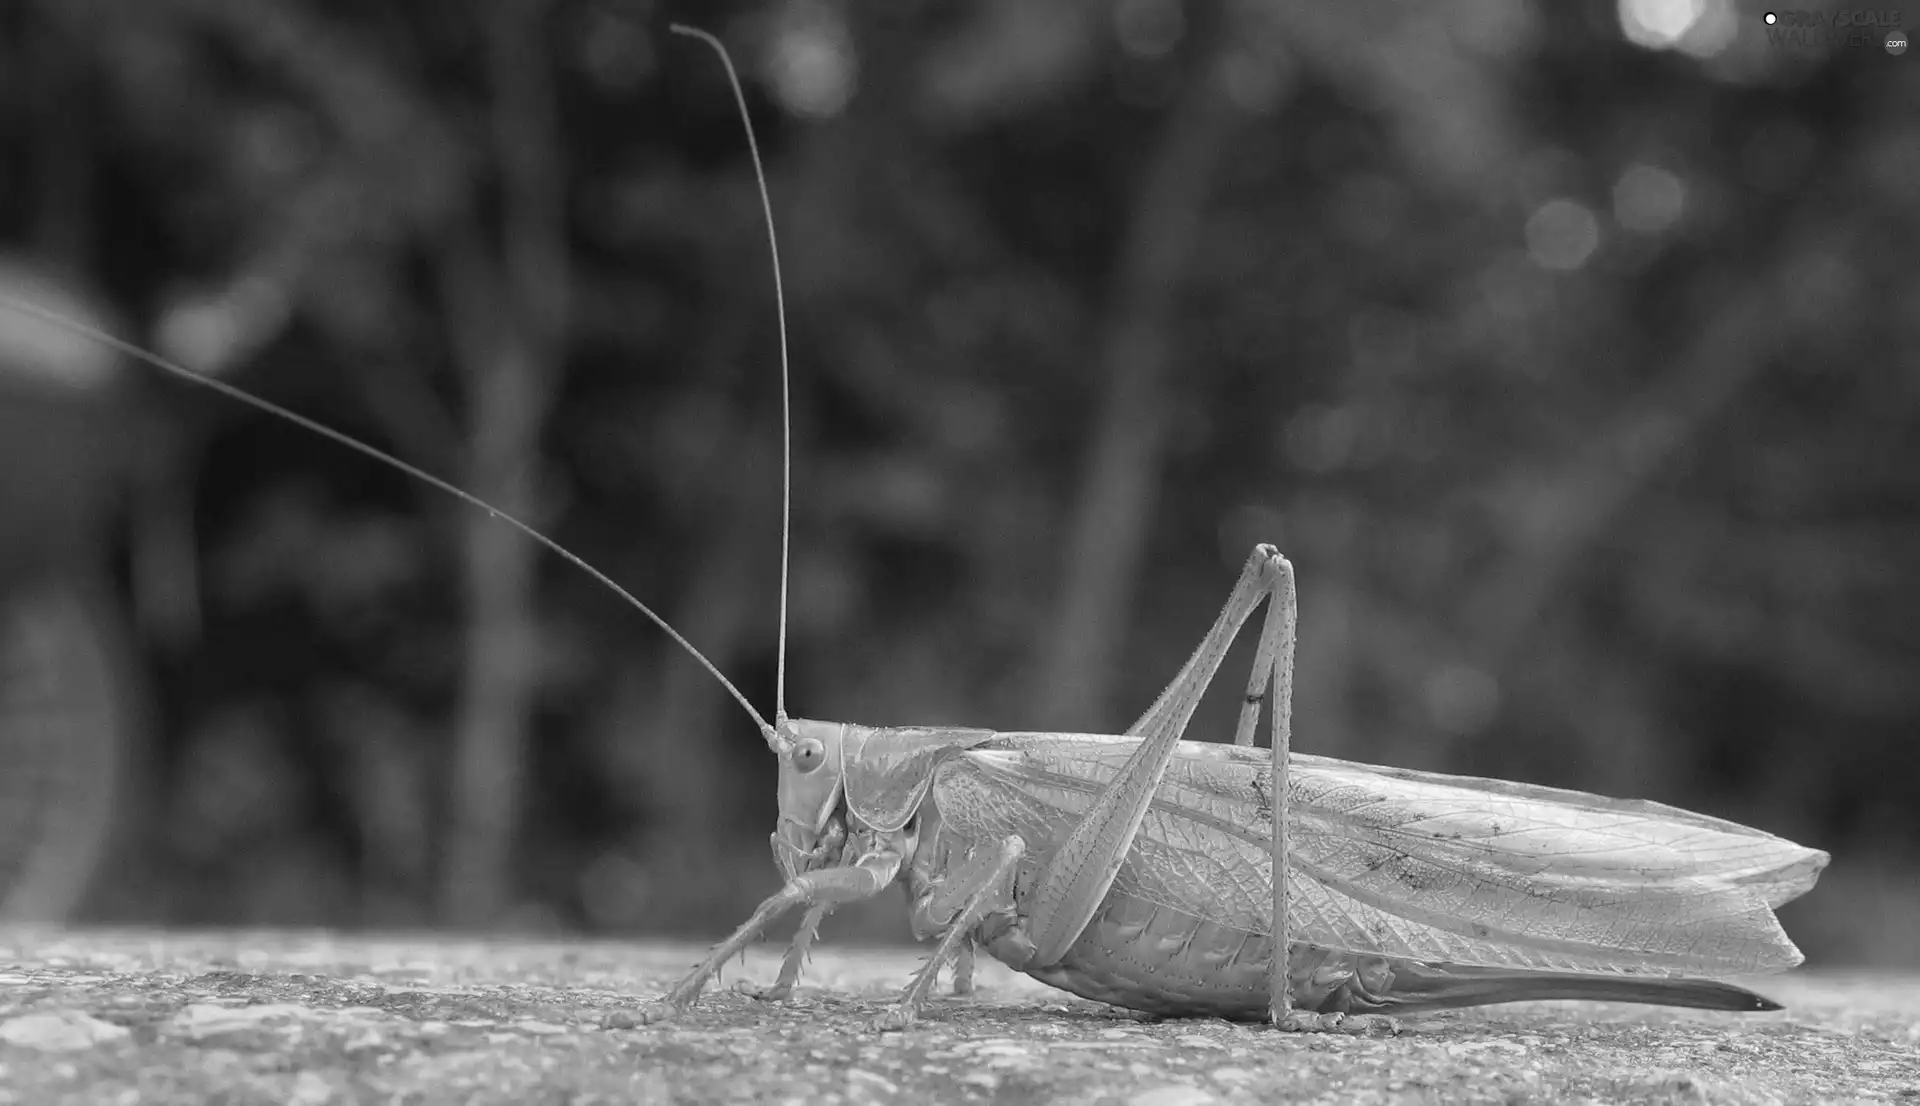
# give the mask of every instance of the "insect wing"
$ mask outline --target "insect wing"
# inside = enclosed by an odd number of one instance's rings
[[[1109,896],[1128,896],[1195,919],[1251,933],[1267,933],[1271,894],[1268,841],[1252,817],[1257,805],[1249,770],[1197,778],[1183,742],[1109,891]],[[1138,744],[1136,739],[1105,735],[1003,734],[989,744],[966,751],[940,769],[935,785],[940,814],[950,831],[973,840],[996,840],[1015,832],[1029,843],[1023,878],[1040,868],[1093,804],[1100,789],[1119,773]],[[1263,787],[1266,758],[1259,759]]]
[[[1499,797],[1587,812],[1597,818],[1609,812],[1627,816],[1630,822],[1665,835],[1670,845],[1681,850],[1693,874],[1718,878],[1753,887],[1770,906],[1776,907],[1809,891],[1830,859],[1826,852],[1805,848],[1749,826],[1646,800],[1617,799],[1583,792],[1504,780],[1448,775],[1295,754],[1293,763],[1303,769],[1353,772],[1415,784],[1467,790],[1490,800]]]
[[[1671,974],[1765,972],[1800,961],[1769,907],[1810,887],[1826,855],[1748,828],[1669,807],[1466,777],[1404,772],[1326,758],[1295,755],[1292,776],[1292,922],[1296,940],[1362,953],[1487,966]],[[1183,741],[1112,891],[1254,934],[1268,931],[1270,810],[1264,750]],[[1131,754],[1132,739],[1095,735],[1019,734],[965,753],[941,813],[969,833],[1063,834]]]
[[[1809,886],[1825,855],[1743,827],[1721,828],[1711,820],[1651,804],[1626,804],[1570,792],[1551,798],[1465,777],[1409,777],[1324,758],[1301,758],[1293,773],[1296,922],[1314,936],[1339,934],[1334,947],[1385,952],[1398,945],[1417,958],[1499,966],[1721,974],[1783,970],[1802,959],[1775,919],[1770,905],[1795,887]]]

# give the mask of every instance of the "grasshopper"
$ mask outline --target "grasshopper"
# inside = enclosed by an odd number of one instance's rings
[[[1257,546],[1200,646],[1142,716],[1122,734],[1006,732],[954,727],[878,727],[789,717],[784,705],[788,527],[784,525],[775,717],[770,723],[690,641],[622,586],[536,530],[447,482],[324,425],[38,305],[0,296],[0,306],[84,335],[170,374],[219,391],[392,466],[497,517],[574,564],[638,609],[698,661],[753,718],[778,763],[778,822],[770,843],[785,884],[665,996],[638,1009],[636,1021],[654,1023],[688,1011],[718,969],[788,912],[806,908],[767,999],[790,995],[822,920],[836,907],[906,884],[915,936],[938,944],[902,995],[873,1024],[884,1030],[910,1026],[930,1000],[939,972],[952,963],[955,993],[971,991],[976,948],[1039,980],[1080,996],[1159,1015],[1221,1017],[1307,1031],[1396,1029],[1390,1015],[1534,999],[1591,999],[1741,1011],[1779,1010],[1769,998],[1706,976],[1778,972],[1802,960],[1772,911],[1812,888],[1829,856],[1762,831],[1662,804],[1505,781],[1402,770],[1291,752],[1291,698],[1297,617],[1293,567],[1272,545]],[[1190,718],[1239,633],[1264,604],[1265,614],[1232,745],[1183,740]],[[767,225],[781,325],[783,451],[790,453],[790,387],[777,238],[751,121],[745,126]],[[746,98],[725,47],[705,31],[674,25],[719,53],[744,121]],[[791,465],[783,456],[783,521],[791,518]],[[1253,745],[1264,709],[1270,721],[1268,745]]]

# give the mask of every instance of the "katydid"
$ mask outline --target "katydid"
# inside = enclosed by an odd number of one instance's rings
[[[1391,1014],[1532,999],[1591,999],[1748,1011],[1779,1009],[1762,995],[1701,976],[1777,972],[1801,961],[1772,910],[1811,888],[1829,857],[1764,832],[1673,807],[1512,782],[1408,771],[1290,752],[1295,613],[1294,570],[1271,545],[1254,549],[1217,620],[1171,683],[1124,734],[1011,733],[951,727],[879,727],[791,718],[784,705],[790,464],[783,463],[780,638],[775,717],[770,723],[686,638],[618,584],[534,529],[440,479],[311,420],[36,305],[0,296],[0,305],[88,336],[169,373],[218,390],[384,462],[499,517],[611,588],[685,648],[753,718],[778,762],[779,821],[770,842],[785,885],[662,999],[640,1008],[638,1021],[655,1022],[688,1010],[719,967],[792,909],[807,908],[768,998],[790,993],[825,913],[903,882],[911,895],[913,933],[939,944],[877,1028],[898,1029],[916,1020],[946,964],[954,964],[955,991],[970,990],[975,946],[1029,976],[1084,997],[1162,1015],[1218,1016],[1300,1030],[1392,1028]],[[1183,741],[1191,716],[1240,630],[1264,604],[1262,627],[1232,745]],[[746,129],[772,249],[781,323],[783,450],[790,449],[787,338],[770,200],[750,122]],[[674,26],[718,51],[744,120],[745,96],[723,45],[707,32]],[[1271,736],[1265,749],[1252,743],[1265,708]]]
[[[956,990],[968,989],[975,942],[1008,966],[1078,995],[1159,1014],[1221,1016],[1297,1029],[1340,1028],[1347,1017],[1531,999],[1585,998],[1737,1010],[1778,1009],[1759,994],[1687,973],[1757,973],[1787,969],[1802,959],[1775,919],[1772,908],[1810,889],[1829,857],[1757,830],[1667,806],[1508,782],[1396,770],[1290,753],[1290,720],[1296,609],[1293,568],[1271,545],[1254,549],[1216,622],[1176,677],[1125,734],[1006,733],[950,727],[886,728],[789,718],[781,679],[767,744],[779,759],[779,823],[771,844],[787,883],[640,1020],[657,1021],[687,1009],[718,968],[792,908],[808,907],[770,996],[789,992],[826,911],[906,883],[915,936],[940,943],[879,1027],[899,1028],[915,1020],[946,961],[957,961]],[[1232,746],[1182,741],[1191,716],[1238,632],[1262,603],[1267,609]],[[719,53],[746,125],[780,291],[771,207],[740,83],[723,44],[706,32],[675,25]],[[1251,746],[1263,704],[1271,703],[1268,749]],[[1364,1017],[1347,1029],[1392,1024]]]

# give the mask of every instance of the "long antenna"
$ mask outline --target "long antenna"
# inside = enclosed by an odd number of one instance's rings
[[[770,744],[776,742],[776,732],[720,670],[666,620],[600,570],[524,522],[439,477],[303,415],[214,378],[202,375],[98,328],[24,300],[0,292],[0,306],[84,336],[181,379],[208,387],[230,398],[283,419],[413,477],[493,516],[549,549],[634,606],[698,661],[726,690],[752,718]]]
[[[738,107],[747,138],[761,200],[772,260],[780,340],[782,415],[782,522],[778,646],[776,676],[776,723],[784,723],[788,718],[784,699],[788,608],[789,550],[791,523],[791,425],[790,370],[787,326],[784,305],[784,291],[769,190],[742,86],[728,51],[717,37],[703,30],[683,24],[669,23],[669,31],[701,40],[713,48],[722,61]]]

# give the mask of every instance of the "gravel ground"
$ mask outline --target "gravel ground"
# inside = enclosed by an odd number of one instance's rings
[[[982,960],[978,994],[937,1000],[916,1028],[882,1036],[864,1028],[918,964],[918,950],[821,949],[793,1004],[767,1004],[724,990],[677,1023],[628,1029],[624,1013],[660,993],[703,950],[655,943],[468,941],[435,936],[368,938],[306,933],[84,932],[0,932],[0,1103],[669,1103],[901,1102],[1107,1103],[1154,1106],[1265,1102],[1920,1102],[1920,978],[1805,973],[1757,984],[1790,1007],[1777,1015],[1730,1015],[1605,1004],[1525,1003],[1407,1020],[1399,1037],[1288,1035],[1211,1020],[1155,1021],[1064,995]],[[769,946],[748,957],[746,978],[771,980],[778,950]]]

